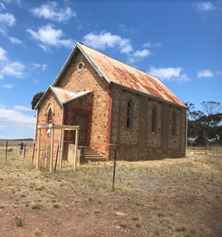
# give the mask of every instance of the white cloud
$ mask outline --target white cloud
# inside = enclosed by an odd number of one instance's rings
[[[12,88],[12,85],[8,84],[4,84],[3,87],[3,88],[10,89]]]
[[[15,134],[16,136],[20,136],[20,133],[31,134],[33,134],[35,124],[35,120],[36,120],[33,115],[27,115],[21,112],[16,109],[10,109],[6,108],[6,106],[0,104],[0,124],[3,126],[5,126],[13,128],[12,131],[7,130],[7,131],[2,129],[0,133],[6,135],[4,136],[9,136],[9,134],[8,133],[13,131],[13,136],[15,128],[17,130]],[[26,135],[22,134],[24,135],[22,136],[28,136]]]
[[[124,53],[129,54],[133,49],[130,43],[130,40],[128,39],[121,38],[121,36],[117,35],[112,35],[111,33],[102,31],[100,34],[99,34],[92,33],[85,35],[83,39],[85,44],[94,48],[104,50],[107,48],[112,48],[117,47],[119,48],[121,53]]]
[[[3,76],[4,74],[10,76],[18,77],[19,78],[23,78],[24,76],[24,72],[23,72],[25,69],[26,68],[22,63],[18,62],[11,62],[13,63],[8,63],[4,66],[2,68],[0,71],[0,72]]]
[[[38,18],[42,17],[50,20],[59,22],[66,21],[72,17],[76,17],[76,12],[73,12],[71,8],[70,7],[64,8],[60,8],[57,2],[48,2],[47,4],[43,4],[41,7],[37,7],[31,10],[34,15],[35,16],[40,17]]]
[[[1,9],[5,10],[6,9],[3,3],[0,2],[0,11]]]
[[[53,46],[57,47],[64,46],[68,48],[73,48],[73,47],[75,43],[73,40],[69,39],[61,39],[63,35],[63,33],[61,29],[56,30],[56,29],[53,28],[53,25],[49,24],[45,26],[39,28],[38,32],[32,31],[34,30],[28,29],[26,30],[32,37],[34,39],[41,42],[39,45],[43,50],[48,51],[50,50],[49,46]]]
[[[0,108],[5,108],[6,106],[0,103]]]
[[[47,64],[38,64],[34,63],[33,66],[37,68],[41,68],[43,72],[44,71],[45,71],[47,67]]]
[[[213,75],[213,73],[209,70],[205,70],[203,71],[199,71],[197,75],[198,78],[205,77],[212,77]]]
[[[148,43],[144,43],[143,46],[144,47],[157,47],[157,48],[161,47],[162,44],[158,42],[157,43],[153,43],[149,42]]]
[[[121,24],[119,24],[120,28],[123,32],[125,32],[133,34],[137,34],[141,31],[131,28],[126,28],[125,25]]]
[[[134,57],[144,57],[148,56],[152,54],[149,50],[145,49],[140,51],[139,50],[134,53]]]
[[[15,25],[16,20],[14,16],[12,14],[8,13],[3,13],[5,14],[0,13],[0,33],[3,33],[1,34],[6,35],[7,29],[7,27],[13,27],[11,26]]]
[[[197,4],[196,5],[196,9],[199,11],[206,11],[215,10],[215,7],[209,2],[201,2]]]
[[[19,105],[17,105],[13,107],[14,110],[27,111],[32,111],[32,109],[31,108]]]
[[[12,43],[17,44],[21,44],[22,42],[22,41],[15,37],[8,37],[11,42]]]
[[[7,13],[3,14],[0,13],[0,24],[2,24],[6,26],[9,26],[10,27],[14,25],[16,21],[15,17],[11,14]]]
[[[7,61],[8,59],[6,55],[7,53],[4,49],[0,47],[0,61]]]
[[[156,77],[162,81],[177,81],[178,83],[183,82],[190,81],[189,77],[185,74],[181,74],[182,68],[178,67],[174,68],[170,67],[166,68],[159,68],[151,67],[149,71],[149,75],[150,74]]]
[[[0,119],[4,119],[5,123],[6,121],[17,122],[23,124],[35,124],[35,120],[34,116],[32,116],[26,115],[16,110],[8,109],[3,107],[1,108],[0,106]]]

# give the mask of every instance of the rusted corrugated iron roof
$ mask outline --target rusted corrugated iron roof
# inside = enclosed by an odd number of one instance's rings
[[[144,92],[156,97],[175,103],[180,105],[185,106],[166,86],[155,77],[148,74],[130,66],[112,58],[97,51],[89,47],[79,43],[77,43],[77,47],[79,47],[82,52],[89,57],[91,62],[104,77],[108,82],[113,82],[128,87],[132,88],[139,91]]]

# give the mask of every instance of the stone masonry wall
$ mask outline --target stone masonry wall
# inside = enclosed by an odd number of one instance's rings
[[[114,150],[116,147],[117,153],[117,158],[121,160],[137,160],[158,159],[166,157],[180,157],[184,156],[185,142],[184,143],[185,135],[185,109],[179,108],[175,106],[169,106],[170,108],[164,116],[169,116],[169,121],[165,129],[166,133],[162,132],[163,110],[163,102],[125,90],[116,85],[113,86],[111,128],[111,132],[110,143],[115,144],[119,144],[119,146],[110,146],[110,159],[113,159],[114,155]],[[127,103],[130,99],[133,103],[132,120],[132,127],[126,129],[126,123]],[[176,115],[176,132],[175,137],[172,137],[172,114],[174,111]],[[154,107],[156,111],[156,119],[154,132],[152,132],[152,112]],[[168,145],[165,155],[162,148],[162,141],[166,138]]]
[[[109,137],[108,133],[109,121],[109,113],[110,93],[111,87],[107,81],[103,78],[101,78],[95,70],[80,51],[79,53],[65,75],[60,84],[59,87],[70,90],[76,92],[93,90],[92,107],[92,118],[90,130],[91,134],[91,138],[89,146],[108,159],[108,149]],[[77,67],[80,62],[84,63],[83,71],[79,71]]]
[[[47,118],[47,109],[50,104],[53,106],[54,110],[54,112],[52,118],[52,122],[56,124],[61,124],[62,114],[62,110],[61,106],[57,100],[52,93],[51,91],[49,94],[43,102],[38,111],[39,111],[38,116],[38,124],[46,124],[48,123]],[[47,129],[41,129],[41,149],[45,146],[51,144],[51,137],[47,137]],[[60,130],[55,130],[54,133],[54,144],[56,148],[59,144],[60,132]],[[35,158],[37,153],[38,139],[36,139],[35,142]],[[57,151],[58,150],[54,149],[54,159],[55,157]],[[38,137],[38,130],[37,128],[36,134],[36,138],[39,138]]]
[[[91,93],[84,96],[65,105],[64,120],[64,124],[69,125],[76,125],[76,115],[79,114],[85,115],[87,116],[86,133],[86,145],[90,144],[91,127],[92,115],[92,101],[93,93]],[[70,143],[74,143],[75,135],[75,131],[65,131],[65,137],[64,142],[65,140],[64,149],[64,159],[67,159],[68,155],[68,146]]]

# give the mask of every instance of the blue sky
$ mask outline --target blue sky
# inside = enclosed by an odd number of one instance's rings
[[[184,102],[193,102],[197,109],[201,109],[200,102],[205,101],[216,101],[222,103],[222,1],[203,2],[199,1],[69,1],[43,1],[13,0],[0,0],[0,139],[28,138],[34,136],[35,118],[35,111],[31,111],[31,102],[33,97],[37,92],[44,91],[52,84],[75,45],[78,41],[101,51],[110,56],[156,76],[178,97]]]

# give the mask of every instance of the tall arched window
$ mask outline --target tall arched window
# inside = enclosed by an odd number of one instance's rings
[[[46,120],[45,120],[47,124],[53,123],[54,119],[54,108],[52,104],[50,104],[52,103],[48,104],[46,111],[45,117],[46,115]]]
[[[156,109],[154,106],[152,113],[152,133],[155,133],[156,117]]]
[[[127,116],[126,127],[129,128],[131,127],[131,123],[132,109],[132,102],[130,99],[127,104]]]
[[[52,123],[52,112],[51,107],[48,112],[48,124]]]
[[[173,113],[172,118],[172,136],[175,136],[175,131],[176,119],[176,115],[177,114]]]

